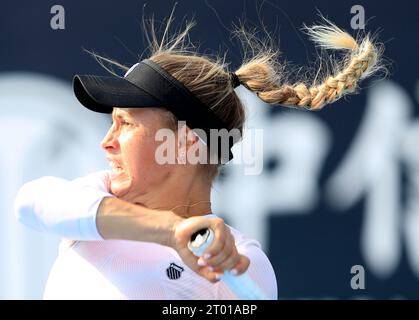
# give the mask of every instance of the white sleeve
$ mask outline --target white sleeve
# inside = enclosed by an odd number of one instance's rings
[[[278,300],[277,282],[274,270],[271,263],[266,255],[261,248],[259,243],[255,240],[250,240],[246,245],[242,246],[238,245],[237,248],[238,252],[243,255],[248,257],[250,260],[250,264],[248,270],[246,271],[255,284],[263,291],[268,299],[273,300]]]
[[[277,283],[274,270],[268,258],[261,248],[261,247],[258,241],[251,239],[249,239],[244,242],[236,243],[237,249],[239,253],[249,258],[250,260],[250,264],[246,273],[265,295],[270,300],[278,300],[278,294]],[[221,283],[219,287],[219,292],[222,299],[237,299],[233,292],[232,292],[225,283]]]
[[[108,171],[102,171],[71,181],[54,177],[43,177],[27,183],[19,190],[15,200],[15,214],[18,220],[23,224],[38,231],[45,232],[57,235],[63,238],[74,240],[103,240],[96,227],[96,216],[99,205],[104,197],[114,196],[108,192]]]

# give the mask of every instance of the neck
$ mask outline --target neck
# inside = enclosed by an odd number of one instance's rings
[[[204,182],[202,178],[194,177],[185,178],[184,174],[182,178],[174,176],[168,178],[162,186],[162,184],[138,198],[135,202],[143,205],[151,209],[172,211],[177,215],[185,218],[193,216],[199,216],[211,213],[210,193],[211,189],[210,184]]]

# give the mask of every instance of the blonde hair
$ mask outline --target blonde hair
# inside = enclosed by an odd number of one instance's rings
[[[346,95],[355,91],[360,80],[372,74],[381,67],[379,63],[382,50],[381,46],[374,44],[369,35],[357,41],[350,35],[329,21],[325,19],[323,24],[304,28],[311,39],[321,48],[347,51],[346,55],[341,59],[332,60],[333,72],[327,74],[320,80],[313,80],[311,84],[306,81],[298,81],[294,83],[288,83],[285,65],[278,61],[279,51],[272,46],[269,38],[263,39],[258,38],[254,32],[246,31],[242,24],[234,33],[242,43],[246,55],[242,64],[235,72],[241,84],[256,94],[263,101],[270,104],[289,106],[311,110],[318,110]],[[167,21],[162,38],[158,40],[155,30],[154,19],[148,20],[143,19],[143,27],[150,51],[149,59],[155,62],[182,83],[227,124],[229,130],[235,128],[242,131],[245,120],[245,110],[232,85],[229,67],[226,61],[226,56],[198,54],[196,48],[189,39],[189,31],[196,23],[192,21],[186,24],[184,29],[171,35],[169,30],[173,20],[173,10]],[[103,63],[106,62],[127,71],[128,68],[112,60],[93,54],[96,59],[110,72],[116,74]],[[210,164],[208,173],[211,180],[218,174],[218,167]],[[318,70],[318,74],[322,74],[324,70]]]

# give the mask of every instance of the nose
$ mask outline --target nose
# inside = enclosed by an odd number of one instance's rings
[[[105,136],[101,142],[101,144],[100,145],[103,150],[108,151],[114,151],[118,149],[119,147],[119,143],[117,137],[117,132],[115,129],[115,125],[113,124],[110,128]]]

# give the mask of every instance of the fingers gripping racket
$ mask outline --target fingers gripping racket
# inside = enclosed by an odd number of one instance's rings
[[[225,270],[221,280],[225,282],[231,290],[239,299],[244,300],[267,300],[267,297],[249,276],[246,272],[240,275],[233,275],[227,270]],[[192,235],[191,239],[188,244],[188,248],[194,253],[194,255],[199,257],[203,255],[204,251],[210,246],[214,238],[214,232],[210,229],[202,229]]]

